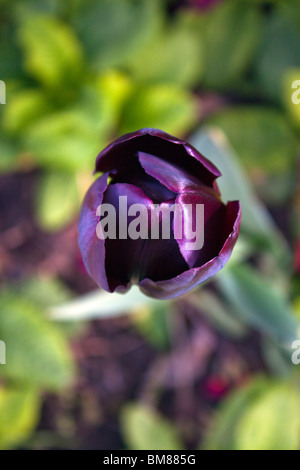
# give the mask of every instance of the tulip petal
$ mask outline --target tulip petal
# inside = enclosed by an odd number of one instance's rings
[[[78,228],[79,228],[79,245],[83,261],[88,273],[97,283],[101,287],[109,291],[109,288],[105,271],[105,253],[104,240],[100,240],[97,236],[96,229],[99,217],[96,214],[97,207],[102,203],[104,193],[107,188],[108,173],[104,174],[95,181],[87,193],[83,202],[81,210]]]
[[[138,152],[138,157],[141,165],[148,175],[152,176],[154,178],[171,191],[177,193],[188,189],[188,188],[196,190],[200,186],[202,185],[201,181],[191,175],[183,169],[160,158],[150,154],[142,152]]]
[[[155,298],[166,299],[175,298],[186,293],[193,288],[210,278],[222,269],[228,261],[239,234],[241,219],[241,209],[239,201],[232,201],[227,204],[226,218],[223,230],[226,237],[226,239],[218,255],[203,265],[203,266],[192,268],[169,280],[156,282],[150,279],[143,279],[139,284],[141,289],[145,294]]]
[[[176,193],[175,193],[170,190],[156,179],[146,173],[142,167],[140,169],[135,171],[134,173],[115,176],[113,176],[112,181],[119,183],[128,183],[136,186],[143,190],[144,193],[154,202],[159,204],[160,203],[176,197]]]
[[[150,229],[151,213],[154,209],[154,204],[144,193],[141,189],[129,184],[119,183],[109,185],[103,199],[103,203],[108,203],[113,205],[116,210],[117,220],[117,233],[119,233],[120,222],[119,218],[120,204],[120,196],[127,196],[126,207],[122,207],[121,213],[124,214],[132,204],[142,204],[146,207],[148,215],[148,239],[143,239],[139,238],[135,240],[128,236],[121,240],[119,236],[115,239],[107,238],[105,242],[105,264],[108,281],[111,291],[117,290],[121,285],[123,289],[129,287],[131,283],[138,283],[142,278],[149,277],[154,280],[163,280],[175,276],[188,268],[186,263],[180,253],[178,245],[173,235],[172,228],[172,218],[170,221],[170,234],[169,239],[152,239]],[[169,205],[173,205],[173,200],[160,205],[161,213],[168,210]],[[126,226],[128,227],[135,217],[128,217]]]
[[[180,237],[176,236],[176,231],[174,226],[175,235],[182,255],[186,261],[190,268],[203,265],[218,254],[225,240],[221,229],[219,228],[224,226],[226,218],[226,208],[216,193],[209,188],[199,187],[197,192],[179,194],[175,201],[181,209],[182,216],[176,222],[179,228],[181,225]],[[191,230],[196,236],[192,240],[189,232]],[[198,205],[203,207],[204,213],[198,211]]]
[[[212,186],[215,179],[221,175],[219,171],[216,167],[191,145],[158,129],[146,128],[124,135],[106,147],[97,157],[95,171],[100,171],[104,172],[109,171],[115,171],[119,173],[125,173],[129,174],[135,171],[138,166],[137,152],[143,152],[151,154],[178,166],[197,178],[202,182],[210,186]]]

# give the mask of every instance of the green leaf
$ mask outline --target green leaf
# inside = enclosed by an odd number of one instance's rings
[[[37,423],[39,418],[40,400],[37,392],[32,389],[22,387],[22,389],[4,388],[0,388],[0,414],[1,418],[0,423],[0,449],[4,450],[12,448],[22,443],[29,438]]]
[[[256,88],[260,90],[269,98],[277,102],[281,100],[282,92],[282,87],[285,73],[289,68],[300,67],[300,57],[298,44],[299,42],[299,34],[300,26],[296,28],[292,19],[279,14],[272,14],[269,18],[265,25],[263,42],[260,51],[255,72],[257,85]]]
[[[156,304],[143,307],[145,308],[140,308],[135,315],[131,316],[132,323],[136,328],[145,338],[153,346],[160,349],[167,349],[170,344],[170,325],[172,312],[170,311],[169,304],[164,302]]]
[[[157,83],[161,82],[172,83],[183,86],[191,86],[199,82],[203,69],[203,45],[196,28],[192,28],[189,22],[178,16],[172,25],[161,30],[155,37],[151,39],[151,44],[147,44],[139,53],[134,55],[133,59],[129,63],[130,69],[137,81]],[[201,26],[198,23],[195,27]]]
[[[137,88],[124,106],[120,129],[121,134],[145,127],[150,127],[164,129],[164,131],[172,134],[179,135],[185,133],[195,123],[196,117],[196,103],[192,95],[177,86],[171,85],[159,85]]]
[[[236,450],[299,450],[300,415],[299,392],[289,384],[277,384],[268,390],[259,398],[246,409],[235,431]]]
[[[258,169],[271,173],[282,173],[292,169],[296,159],[297,147],[297,142],[293,133],[287,123],[284,115],[274,109],[250,106],[252,107],[238,107],[224,111],[214,117],[210,122],[214,125],[220,127],[237,153],[238,156],[249,170]]]
[[[35,89],[27,89],[12,93],[3,111],[3,126],[8,133],[23,133],[31,122],[40,118],[51,110],[51,106],[47,97],[42,91]]]
[[[248,385],[234,392],[223,402],[217,411],[211,426],[202,446],[203,449],[210,450],[234,450],[235,446],[234,433],[240,418],[251,403],[265,391],[269,388],[269,382],[261,377],[258,377]]]
[[[104,143],[98,133],[92,118],[87,112],[73,109],[63,111],[49,115],[37,122],[29,128],[24,138],[24,144],[26,149],[31,152],[38,163],[43,167],[50,168],[54,170],[69,171],[87,170],[90,171],[94,164],[95,157]]]
[[[143,0],[135,1],[123,0],[116,3],[109,0],[86,0],[85,2],[81,2],[73,19],[73,23],[84,45],[92,64],[93,68],[98,70],[127,64],[127,60],[145,44],[148,44],[161,22],[161,11],[159,7],[159,3],[155,0]]]
[[[221,89],[231,87],[236,83],[247,70],[253,59],[259,44],[260,38],[262,31],[262,18],[258,7],[248,2],[242,2],[239,0],[227,0],[214,9],[203,17],[203,23],[202,27],[204,35],[206,56],[206,65],[204,77],[204,84],[209,87],[217,88]]]
[[[216,278],[221,291],[236,313],[245,323],[258,329],[263,333],[287,348],[291,348],[292,341],[297,339],[299,326],[295,318],[292,314],[287,301],[273,284],[261,276],[255,271],[249,267],[243,266],[232,265],[226,269]]]
[[[292,96],[295,92],[297,94],[293,99],[300,100],[299,85],[295,88],[292,88],[293,83],[300,80],[300,67],[298,68],[290,68],[285,71],[283,78],[283,102],[286,109],[290,117],[291,121],[298,130],[300,130],[300,103],[296,104],[292,101]]]
[[[18,76],[18,77],[22,76],[21,61],[20,53],[15,44],[14,32],[10,30],[8,32],[5,30],[0,32],[0,40],[1,44],[0,55],[0,61],[1,79],[6,80]]]
[[[13,142],[9,139],[3,135],[2,135],[0,130],[0,156],[1,154],[0,163],[0,171],[1,173],[11,171],[14,169],[17,161],[17,148],[14,142]]]
[[[127,405],[121,412],[121,424],[124,439],[129,449],[134,450],[181,450],[184,448],[175,429],[173,424],[152,410],[141,404],[136,403]]]
[[[218,181],[222,196],[224,201],[233,200],[240,200],[242,208],[242,231],[262,241],[264,246],[270,248],[276,257],[285,267],[289,265],[291,255],[287,245],[272,219],[266,209],[258,199],[251,185],[250,181],[239,162],[236,155],[230,147],[223,133],[217,128],[209,128],[196,133],[190,140],[193,145],[219,168],[222,174]]]
[[[51,306],[57,305],[70,300],[72,296],[72,294],[65,284],[64,284],[58,279],[44,276],[40,276],[28,279],[18,287],[18,291],[21,297],[23,297],[40,308],[44,309],[45,308]]]
[[[0,336],[6,345],[6,366],[1,369],[2,375],[8,379],[38,387],[50,389],[57,389],[67,386],[70,382],[73,376],[73,366],[69,352],[63,336],[57,327],[45,319],[37,308],[32,304],[22,299],[19,299],[12,295],[3,293],[0,299]]]
[[[55,173],[47,172],[40,177],[37,189],[36,206],[36,215],[39,226],[44,230],[49,231],[56,231],[62,228],[73,220],[79,209],[80,205],[76,179],[72,174],[66,173]]]
[[[24,51],[25,57],[25,67],[28,72],[42,83],[47,86],[60,88],[64,84],[72,84],[80,80],[83,63],[82,52],[81,47],[72,29],[58,19],[49,15],[38,14],[32,15],[25,16],[21,23],[19,30],[19,36],[20,44]]]
[[[187,302],[195,307],[202,314],[206,315],[207,319],[211,323],[224,334],[236,338],[242,338],[247,332],[247,327],[244,325],[233,316],[228,308],[224,303],[220,301],[216,295],[206,289],[202,289],[195,294],[192,293],[187,296],[186,301]]]

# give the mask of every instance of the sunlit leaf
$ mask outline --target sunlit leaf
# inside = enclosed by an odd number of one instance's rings
[[[9,449],[24,442],[25,440],[29,438],[35,427],[38,421],[39,417],[40,400],[37,392],[29,388],[23,387],[19,389],[9,388],[0,388],[0,414],[1,418],[0,423],[0,450]]]
[[[157,305],[150,305],[139,309],[136,314],[131,316],[131,320],[136,329],[142,334],[149,343],[157,348],[166,349],[170,344],[170,324],[173,312],[171,312],[168,303],[162,302]]]
[[[156,86],[142,87],[136,89],[124,107],[122,116],[120,133],[121,134],[145,127],[150,127],[164,129],[164,131],[173,134],[178,135],[182,134],[190,128],[195,123],[197,110],[195,100],[191,94],[176,86],[172,85],[154,85]]]
[[[247,386],[240,389],[234,392],[222,403],[217,411],[202,445],[201,448],[211,450],[235,450],[235,445],[234,434],[236,426],[244,412],[255,399],[261,395],[264,391],[268,389],[269,385],[268,381],[258,377]]]
[[[53,389],[57,389],[68,385],[72,379],[73,373],[73,367],[69,352],[63,336],[57,327],[45,319],[39,310],[31,303],[8,294],[2,294],[0,300],[0,337],[6,343],[7,368],[6,366],[1,369],[1,373],[6,377],[17,382],[26,383],[40,387],[45,387]]]
[[[63,83],[72,83],[79,80],[81,74],[83,62],[81,46],[72,30],[58,19],[49,15],[38,14],[32,15],[27,15],[22,21],[19,31],[20,44],[24,51],[25,57],[25,66],[26,70],[45,85],[58,87],[57,93]]]
[[[41,166],[57,170],[72,171],[83,169],[91,171],[94,163],[95,157],[98,153],[102,143],[91,117],[86,113],[75,110],[67,110],[57,113],[48,115],[30,127],[24,138],[25,148],[31,152],[36,160]]]
[[[235,431],[236,450],[295,450],[299,449],[300,416],[299,393],[291,384],[286,383],[272,386],[259,398],[256,400],[246,409]]]
[[[76,179],[72,174],[66,173],[58,173],[48,172],[40,176],[37,188],[36,211],[37,222],[41,228],[47,231],[55,231],[62,228],[72,221],[79,210],[80,203]]]
[[[47,113],[52,109],[48,99],[42,91],[35,89],[27,89],[11,94],[3,112],[3,125],[6,131],[10,133],[22,133],[31,122],[39,118]]]
[[[294,126],[300,129],[300,90],[300,67],[296,68],[287,69],[284,74],[283,81],[283,102],[292,122]]]
[[[203,70],[203,57],[204,53],[200,35],[198,33],[196,27],[192,28],[190,24],[179,16],[170,27],[162,29],[156,36],[151,39],[151,43],[146,45],[144,48],[129,61],[130,68],[136,79],[145,82],[160,82],[173,83],[186,86],[193,85],[199,81]],[[200,28],[200,22],[197,26]]]
[[[183,445],[180,440],[177,432],[172,423],[168,421],[157,413],[155,410],[152,410],[141,404],[128,404],[122,411],[121,418],[121,424],[125,441],[129,449],[134,450],[183,450]]]

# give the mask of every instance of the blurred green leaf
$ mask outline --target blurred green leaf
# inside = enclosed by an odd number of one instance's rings
[[[223,295],[233,308],[236,315],[249,325],[259,329],[263,333],[279,343],[283,346],[290,348],[293,340],[297,339],[299,326],[295,318],[292,314],[287,301],[273,285],[251,268],[241,265],[231,265],[216,277],[217,281]]]
[[[186,91],[174,85],[169,85],[159,85],[137,88],[124,106],[120,128],[120,134],[126,133],[144,127],[150,127],[164,129],[165,132],[180,135],[190,129],[195,122],[197,110],[195,101],[192,95]]]
[[[258,377],[247,386],[234,392],[223,402],[218,410],[203,447],[212,450],[290,450],[299,448],[300,411],[299,400],[299,392],[293,381],[273,381]]]
[[[48,172],[40,176],[37,189],[36,204],[36,215],[39,226],[46,231],[56,231],[62,228],[73,220],[79,209],[80,204],[76,178],[74,175],[67,173],[54,173]]]
[[[284,384],[276,384],[263,393],[264,394],[252,403],[245,409],[242,417],[235,430],[236,450],[299,450],[300,415],[299,392],[288,383]]]
[[[167,349],[170,344],[170,325],[172,312],[170,311],[170,307],[168,303],[162,302],[157,305],[149,306],[139,309],[135,315],[131,316],[131,321],[136,328],[145,338],[150,344],[160,349]]]
[[[280,377],[288,377],[291,373],[291,366],[292,368],[291,357],[292,351],[291,346],[288,348],[281,347],[279,344],[275,343],[267,337],[262,338],[261,350],[263,359],[272,375]]]
[[[299,41],[299,37],[300,25],[296,28],[292,19],[282,14],[277,13],[269,16],[264,28],[264,38],[259,53],[256,69],[256,88],[267,97],[275,101],[280,101],[282,92],[282,88],[285,71],[290,68],[300,66]],[[285,2],[277,2],[279,4]]]
[[[39,276],[28,279],[18,287],[18,291],[22,297],[26,298],[30,302],[43,309],[47,307],[52,306],[68,301],[72,298],[72,294],[65,284],[58,279],[44,276]]]
[[[173,83],[184,86],[194,85],[199,82],[203,69],[203,45],[197,32],[184,18],[178,17],[169,28],[166,27],[151,39],[151,44],[147,44],[139,53],[134,55],[133,59],[129,62],[130,68],[136,80],[147,82],[160,82]]]
[[[52,389],[57,389],[67,386],[71,381],[73,374],[73,366],[67,345],[62,334],[56,326],[45,319],[37,308],[29,302],[23,299],[18,299],[13,295],[2,293],[0,300],[0,337],[6,344],[7,367],[3,367],[1,371],[3,376],[16,382],[27,383],[33,386]]]
[[[241,76],[246,72],[254,57],[258,48],[262,31],[262,19],[259,8],[254,4],[237,0],[228,0],[223,2],[204,16],[202,27],[205,41],[206,65],[204,76],[204,82],[205,86],[222,89],[227,88],[232,88]]]
[[[212,450],[234,450],[235,448],[234,433],[238,422],[241,416],[251,403],[265,391],[269,386],[269,382],[261,377],[257,377],[247,386],[239,389],[231,394],[221,405],[217,411],[211,426],[202,446],[203,449]]]
[[[252,107],[238,107],[226,110],[213,117],[210,121],[213,125],[220,127],[227,137],[239,157],[248,169],[253,170],[258,169],[272,173],[281,173],[291,169],[296,160],[297,142],[294,134],[287,124],[285,116],[275,109],[258,107],[250,106]]]
[[[68,84],[76,82],[82,78],[81,72],[83,64],[83,60],[81,47],[74,33],[70,27],[53,16],[40,14],[31,14],[23,18],[19,29],[19,33],[20,44],[24,51],[25,57],[25,68],[30,74],[47,86],[56,87],[59,94],[62,84]]]
[[[0,60],[1,80],[7,80],[14,77],[18,76],[20,78],[23,74],[21,63],[21,55],[19,50],[16,44],[15,35],[15,30],[9,22],[7,18],[3,17],[0,11],[1,19],[5,20],[0,25],[0,41],[1,45],[0,52]]]
[[[0,131],[0,156],[1,154],[0,163],[0,172],[7,172],[13,170],[15,166],[17,159],[17,148],[16,143],[12,141],[2,134],[1,129]]]
[[[157,412],[141,404],[136,403],[127,405],[121,412],[121,424],[124,439],[129,449],[134,450],[182,450],[184,447],[173,424],[161,416],[157,414]]]
[[[12,93],[3,111],[3,128],[9,133],[15,133],[19,134],[26,130],[26,128],[32,121],[36,120],[47,113],[51,110],[51,106],[47,97],[42,91],[35,89],[27,89]]]
[[[101,138],[98,133],[92,118],[87,112],[80,111],[71,109],[48,115],[30,127],[27,132],[24,138],[24,142],[26,149],[32,153],[38,163],[43,167],[55,170],[70,171],[76,171],[84,169],[90,171],[94,164],[95,157],[98,153],[101,146]]]
[[[0,388],[0,414],[1,418],[0,423],[0,449],[4,450],[12,448],[20,444],[29,438],[37,423],[39,418],[40,399],[36,391],[32,389],[22,387],[22,389],[4,388]]]
[[[296,128],[300,130],[300,103],[296,104],[292,101],[292,97],[295,92],[296,94],[295,99],[298,101],[300,98],[300,94],[299,90],[300,86],[298,84],[297,88],[292,88],[293,83],[300,80],[300,67],[296,68],[287,69],[284,74],[283,79],[283,94],[282,92],[283,99],[283,103],[290,117],[291,121]]]
[[[60,0],[26,0],[26,3],[22,0],[14,0],[14,9],[19,17],[23,17],[20,15],[26,15],[29,11],[32,15],[32,12],[41,12],[45,13],[58,14],[60,10],[60,7],[62,3]],[[69,2],[64,2],[67,3]]]
[[[204,288],[195,294],[189,294],[186,299],[187,302],[197,308],[198,311],[207,316],[208,321],[211,323],[223,333],[235,338],[242,338],[247,332],[247,328],[231,314],[230,309],[213,293]]]
[[[116,2],[109,0],[87,0],[81,3],[73,16],[73,23],[86,50],[94,69],[101,70],[105,68],[126,64],[129,56],[131,56],[152,38],[160,24],[162,15],[159,3],[155,0],[137,0],[139,1],[124,0]]]

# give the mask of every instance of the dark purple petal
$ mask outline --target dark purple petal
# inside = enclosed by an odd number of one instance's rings
[[[181,232],[183,238],[177,238],[181,254],[191,268],[203,265],[218,254],[225,240],[221,229],[219,228],[224,226],[226,217],[226,208],[215,191],[209,188],[199,187],[197,192],[193,193],[184,193],[178,195],[175,202],[182,208],[183,218],[183,224]],[[192,240],[187,239],[185,230],[190,224],[194,234],[197,231],[197,238],[200,242],[202,236],[204,240],[203,247],[198,250],[188,248]],[[196,205],[204,205],[204,226],[201,219],[197,220],[197,228],[196,225]],[[187,210],[190,206],[190,211]]]
[[[187,189],[187,188],[196,189],[201,185],[198,179],[194,177],[181,168],[179,168],[175,165],[163,160],[162,159],[144,152],[138,152],[138,157],[141,165],[146,172],[146,173],[154,178],[171,191],[177,193]]]
[[[97,207],[102,203],[104,193],[107,187],[108,173],[104,174],[95,181],[87,193],[83,202],[80,215],[79,224],[79,245],[83,261],[88,273],[100,286],[106,290],[109,290],[109,288],[105,271],[105,255],[104,240],[100,240],[97,236],[96,229],[98,221],[98,217],[96,214]]]
[[[112,171],[129,174],[138,168],[137,152],[145,152],[154,155],[183,169],[198,179],[199,181],[212,186],[214,180],[222,174],[219,171],[216,167],[191,145],[162,131],[157,129],[146,128],[135,132],[127,134],[113,142],[100,153],[97,158],[95,171],[102,171],[100,172]]]
[[[155,298],[166,299],[174,298],[184,294],[201,283],[209,279],[222,269],[228,261],[239,234],[241,219],[241,209],[239,201],[234,201],[227,204],[226,218],[223,230],[226,239],[218,255],[206,263],[202,266],[190,269],[169,280],[156,282],[150,279],[143,279],[139,284],[141,289],[145,294]]]
[[[156,240],[150,238],[151,233],[149,233],[149,238],[133,240],[129,237],[126,239],[115,239],[107,238],[105,242],[105,248],[106,256],[105,260],[106,272],[111,292],[122,286],[122,289],[128,288],[131,283],[137,283],[145,277],[150,277],[154,280],[163,280],[177,275],[188,267],[180,253],[178,245],[170,229],[170,239],[166,240],[160,238]],[[104,196],[103,203],[108,203],[113,205],[116,209],[118,218],[119,210],[119,196],[127,196],[127,213],[129,205],[138,203],[146,206],[149,216],[148,222],[150,228],[151,212],[154,208],[153,202],[144,194],[142,190],[130,184],[116,183],[109,186]],[[169,206],[173,204],[173,201],[163,203],[160,207],[162,211],[167,210]],[[128,224],[135,218],[133,217],[128,217]],[[118,219],[117,230],[119,227],[119,221]],[[172,218],[170,226],[172,227]]]
[[[159,205],[160,213],[159,212],[160,230],[160,238],[156,240],[152,238],[144,245],[143,256],[147,261],[144,269],[140,274],[140,281],[144,278],[149,278],[155,281],[169,279],[188,269],[188,266],[180,252],[178,244],[174,237],[173,228],[174,213],[170,211],[170,207],[172,207],[174,203],[174,200],[167,201]],[[170,236],[166,239],[162,239],[162,221],[164,216],[169,217],[170,223]]]
[[[132,184],[142,189],[145,194],[155,203],[159,203],[175,198],[176,194],[170,190],[156,179],[145,173],[144,169],[141,167],[135,171],[129,174],[123,174],[113,177],[113,182],[120,183],[127,183]]]
[[[117,220],[117,236],[115,240],[109,237],[105,240],[105,260],[106,272],[109,285],[111,291],[120,290],[125,290],[129,288],[132,282],[137,281],[138,273],[141,261],[141,253],[146,240],[141,239],[133,240],[129,237],[125,239],[119,239],[119,233],[120,221],[119,216],[120,196],[127,196],[127,201],[126,210],[121,212],[128,214],[128,208],[133,204],[143,204],[147,209],[149,213],[153,204],[151,200],[147,197],[141,189],[133,185],[124,183],[116,183],[109,186],[103,198],[103,203],[110,204],[115,208]],[[128,217],[128,224],[126,224],[126,231],[129,224],[134,217]]]

